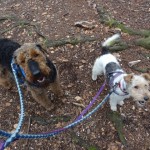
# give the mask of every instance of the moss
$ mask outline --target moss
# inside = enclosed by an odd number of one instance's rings
[[[149,49],[150,51],[150,36],[146,38],[143,38],[136,40],[135,44],[139,46],[141,46],[145,48],[145,49]]]
[[[79,36],[81,37],[76,37],[66,38],[58,40],[50,40],[46,39],[44,43],[45,43],[46,47],[55,47],[62,46],[66,44],[69,44],[76,45],[80,43],[82,43],[95,41],[99,38],[91,37]]]
[[[126,141],[123,133],[123,128],[124,124],[123,126],[123,120],[122,122],[121,116],[118,112],[114,112],[112,111],[109,115],[110,119],[114,124],[117,131],[118,135],[119,138],[122,143],[122,144],[126,145]]]
[[[123,23],[116,20],[117,19],[112,18],[110,14],[107,14],[109,13],[105,11],[104,8],[100,7],[97,7],[97,11],[99,15],[99,18],[101,23],[106,25],[110,27],[113,27],[121,29],[122,32],[127,33],[130,35],[138,35],[146,37],[150,36],[150,30],[146,30],[140,29],[141,30],[135,29],[131,29],[133,28],[128,27],[124,24]]]

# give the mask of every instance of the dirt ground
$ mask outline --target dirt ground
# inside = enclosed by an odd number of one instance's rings
[[[13,15],[17,17],[39,25],[39,29],[42,34],[51,40],[54,40],[73,37],[81,35],[93,37],[99,37],[99,41],[93,42],[87,42],[83,44],[79,44],[74,46],[69,44],[55,48],[52,47],[48,49],[49,57],[56,65],[59,71],[62,88],[65,94],[63,100],[64,104],[58,105],[53,112],[46,111],[43,107],[38,105],[30,96],[29,94],[24,95],[25,103],[25,118],[21,133],[44,133],[67,125],[73,121],[90,102],[104,81],[104,77],[99,77],[97,81],[92,81],[91,76],[91,69],[95,59],[100,53],[99,43],[119,29],[110,28],[99,23],[99,16],[95,8],[98,6],[102,6],[114,17],[126,25],[135,29],[150,29],[150,0],[114,0],[43,0],[0,0],[0,17]],[[143,108],[138,108],[131,98],[124,103],[126,104],[122,107],[118,107],[118,111],[121,115],[123,122],[123,133],[127,144],[123,145],[118,137],[118,133],[110,117],[110,108],[108,102],[100,109],[85,121],[70,129],[54,137],[43,139],[20,139],[12,143],[7,149],[15,150],[150,150],[150,106],[148,105]],[[11,132],[16,128],[20,111],[18,92],[15,86],[12,90],[8,91],[0,87],[0,129]],[[22,44],[26,42],[41,42],[41,38],[36,33],[32,26],[21,26],[14,27],[17,23],[9,19],[4,21],[0,20],[0,29],[1,33],[5,31],[0,37],[10,38]],[[121,61],[120,62],[126,72],[141,73],[129,67],[128,62],[139,59],[142,61],[138,65],[138,67],[146,68],[150,66],[149,58],[146,59],[143,54],[149,53],[149,50],[135,46],[132,47],[119,53]],[[93,22],[94,28],[90,30],[74,26],[75,22],[84,20],[85,21]],[[104,98],[108,91],[107,86],[104,91],[98,99],[94,107]],[[122,33],[123,40],[128,41],[138,37],[129,36],[128,34]],[[11,30],[6,30],[11,28]]]

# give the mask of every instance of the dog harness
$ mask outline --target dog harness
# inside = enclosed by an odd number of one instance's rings
[[[17,74],[17,75],[19,82],[20,85],[23,85],[25,81],[25,73],[23,69],[17,64],[13,63],[13,66]]]
[[[109,85],[111,89],[114,85],[114,81],[116,78],[125,73],[118,64],[114,62],[111,62],[107,64],[105,68],[106,70],[106,78],[108,85],[109,83]],[[116,84],[117,84],[120,90],[123,94],[118,94],[120,93],[116,91],[118,90],[114,90],[114,93],[120,96],[124,96],[129,94],[126,90],[126,84],[124,80],[123,79],[121,80],[117,83],[115,83]]]

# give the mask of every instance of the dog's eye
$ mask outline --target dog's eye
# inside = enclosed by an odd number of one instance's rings
[[[136,89],[140,88],[138,86],[134,86],[135,90]]]
[[[41,50],[42,50],[42,46],[40,44],[36,44],[37,47]]]
[[[38,57],[39,55],[40,54],[36,53],[35,52],[34,57]]]
[[[25,62],[25,60],[23,60],[22,59],[21,64],[24,64]]]

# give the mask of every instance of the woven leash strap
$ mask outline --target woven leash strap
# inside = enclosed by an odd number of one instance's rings
[[[17,137],[15,137],[19,139],[20,138],[31,139],[44,138],[51,137],[60,133],[63,131],[65,131],[67,129],[71,128],[80,123],[88,118],[100,108],[101,108],[102,105],[108,100],[110,96],[113,91],[112,89],[101,102],[102,103],[100,103],[91,111],[86,115],[84,116],[79,120],[75,121],[72,123],[71,123],[68,125],[62,128],[54,130],[50,132],[45,133],[33,134],[17,134]],[[4,131],[2,131],[1,130],[0,135],[2,134],[3,135],[2,133],[6,133],[4,134],[7,136],[10,134]]]
[[[19,122],[17,127],[14,133],[12,134],[9,133],[4,131],[0,130],[0,135],[7,137],[9,138],[5,141],[0,141],[0,150],[2,150],[6,147],[12,142],[16,139],[22,138],[35,139],[40,138],[44,138],[51,137],[60,133],[66,130],[67,129],[71,128],[80,123],[89,117],[95,112],[108,100],[110,96],[113,91],[112,89],[103,100],[91,111],[87,114],[85,115],[85,114],[90,108],[94,103],[104,88],[106,83],[104,81],[104,83],[101,87],[99,91],[98,91],[96,95],[91,102],[81,113],[74,122],[70,123],[70,124],[62,128],[54,130],[50,132],[45,133],[33,134],[19,134],[19,132],[20,132],[24,117],[24,112],[23,97],[19,83],[16,73],[14,64],[12,62],[11,66],[12,65],[13,74],[14,74],[18,90],[20,99],[21,112]],[[84,114],[85,116],[83,116]]]
[[[20,107],[21,113],[20,113],[18,125],[16,129],[12,135],[11,133],[9,137],[5,142],[1,142],[1,146],[2,148],[0,149],[4,149],[6,147],[12,142],[16,139],[18,133],[20,132],[24,117],[24,109],[23,96],[22,92],[20,88],[19,83],[15,69],[14,70],[15,66],[13,65],[15,65],[13,61],[12,60],[11,66],[13,74],[15,78],[16,83],[19,95],[20,99],[19,97],[20,101]]]

